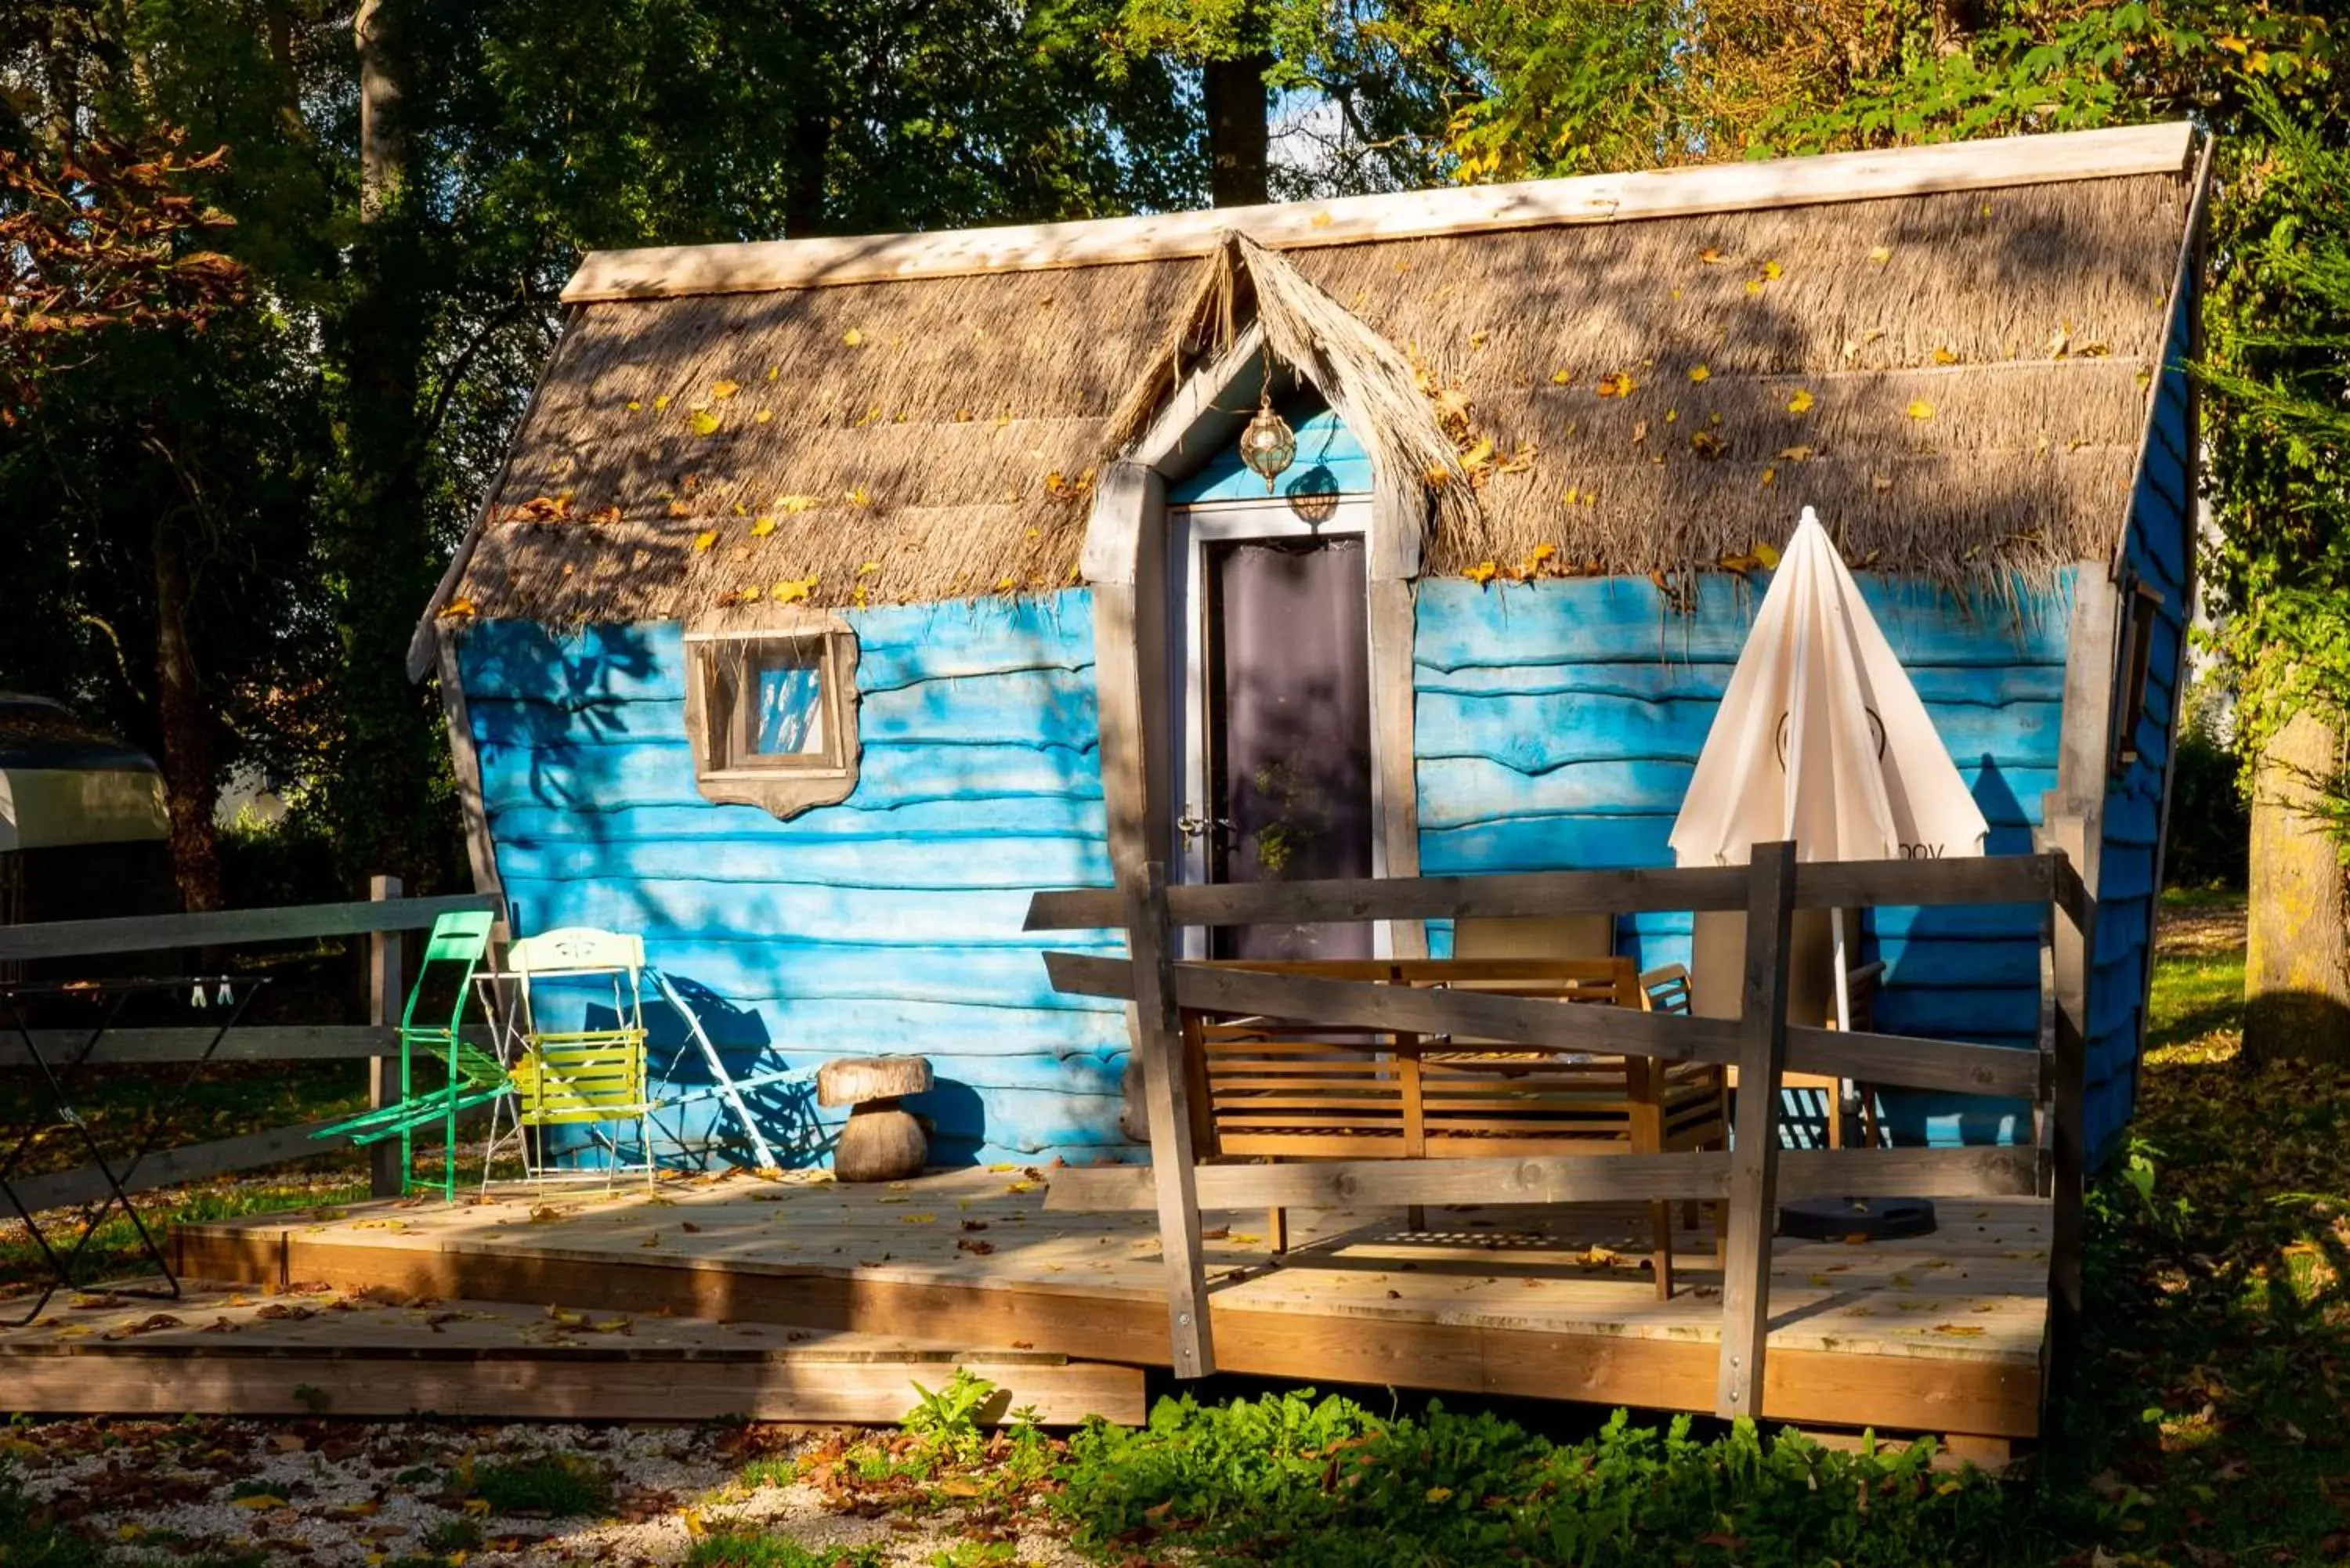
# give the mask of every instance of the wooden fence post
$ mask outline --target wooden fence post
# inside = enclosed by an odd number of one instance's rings
[[[1173,939],[1162,863],[1152,861],[1125,878],[1128,927],[1159,1226],[1168,1282],[1173,1371],[1180,1378],[1204,1376],[1216,1370],[1207,1304],[1187,1081],[1180,1058],[1181,1027],[1175,998]]]
[[[1738,1085],[1730,1180],[1730,1218],[1725,1270],[1716,1410],[1722,1417],[1762,1414],[1771,1265],[1776,1220],[1779,1139],[1776,1123],[1787,1040],[1786,1006],[1795,867],[1795,846],[1784,842],[1755,845],[1751,853]]]
[[[398,1030],[403,1001],[401,932],[375,930],[369,937],[369,1023],[379,1028]],[[408,1135],[380,1139],[369,1147],[370,1195],[377,1198],[400,1197],[412,1151]],[[378,1056],[368,1059],[369,1106],[380,1108],[398,1102],[405,1086],[399,1082],[400,1058]],[[369,877],[369,899],[382,901],[400,898],[403,888],[399,877],[380,875]]]
[[[2052,962],[2054,1011],[2050,1155],[2051,1158],[2050,1289],[2059,1345],[2067,1345],[2079,1322],[2083,1301],[2082,1247],[2086,1160],[2085,1107],[2089,993],[2095,950],[2095,906],[2088,889],[2073,900],[2059,899],[2053,919]],[[2064,855],[2074,873],[2088,863],[2085,821],[2067,812],[2049,818],[2044,830],[2048,847]]]

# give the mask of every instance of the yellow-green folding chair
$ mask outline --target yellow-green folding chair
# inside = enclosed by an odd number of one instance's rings
[[[516,941],[507,949],[506,966],[518,983],[524,1019],[524,1051],[508,1071],[515,1089],[525,1175],[534,1182],[601,1177],[609,1184],[626,1170],[653,1178],[646,1033],[642,1021],[640,986],[645,957],[641,937],[586,928],[562,928]],[[600,1167],[563,1162],[580,1148],[557,1147],[562,1128],[582,1128],[605,1158]],[[583,1012],[588,1017],[579,1027],[548,1028],[549,1017],[565,1021]],[[608,1022],[594,1019],[595,1010],[608,1007]],[[623,1135],[633,1125],[633,1147]]]

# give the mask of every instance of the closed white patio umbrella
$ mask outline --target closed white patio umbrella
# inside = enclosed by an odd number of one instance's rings
[[[1988,826],[1898,659],[1813,510],[1805,507],[1763,598],[1702,751],[1669,841],[1681,866],[1745,865],[1755,843],[1793,840],[1803,861],[1973,856],[1981,854]],[[1842,910],[1834,911],[1834,993],[1839,1027],[1850,1027]]]

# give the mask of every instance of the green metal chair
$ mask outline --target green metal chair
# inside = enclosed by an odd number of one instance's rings
[[[456,1166],[456,1124],[461,1115],[513,1091],[507,1074],[494,1057],[463,1040],[460,1027],[497,916],[486,910],[443,914],[434,922],[400,1023],[400,1101],[317,1130],[313,1137],[348,1136],[355,1144],[369,1145],[395,1136],[400,1139],[402,1192],[411,1189],[414,1132],[436,1118],[445,1121],[443,1196],[453,1200]],[[446,1084],[420,1097],[414,1090],[414,1057],[419,1049],[440,1054],[446,1069]],[[445,1023],[439,1016],[438,990],[453,972],[454,986]]]

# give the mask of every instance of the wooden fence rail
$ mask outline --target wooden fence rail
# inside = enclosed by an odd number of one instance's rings
[[[398,1024],[405,996],[400,935],[431,927],[443,913],[503,909],[494,894],[404,898],[397,878],[372,877],[370,899],[338,903],[0,927],[0,962],[219,948],[363,935],[369,938],[369,1021],[363,1024],[241,1027],[222,1037],[209,1059],[215,1062],[354,1060],[368,1063],[370,1105],[383,1106],[397,1094]],[[123,1176],[124,1190],[134,1192],[334,1152],[349,1140],[314,1138],[312,1127],[297,1125],[151,1152]],[[116,1066],[191,1062],[203,1057],[215,1032],[203,1026],[109,1030],[82,1060],[87,1066]],[[106,1192],[105,1177],[94,1166],[25,1179],[16,1184],[18,1198],[31,1210],[90,1202]],[[370,1149],[370,1189],[379,1197],[400,1192],[399,1145],[394,1140]],[[35,1030],[34,1041],[49,1062],[83,1046],[88,1033],[73,1030]],[[0,1068],[31,1066],[25,1044],[14,1031],[0,1031]]]
[[[1762,1415],[1772,1249],[1782,1199],[1873,1191],[1950,1199],[2051,1193],[2056,1205],[2051,1294],[2077,1291],[2077,1261],[2056,1256],[2077,1242],[2078,1185],[2080,1029],[2094,901],[2074,866],[2079,831],[2057,822],[2046,838],[2054,851],[2028,856],[1797,865],[1794,845],[1757,846],[1748,867],[1167,888],[1156,863],[1127,876],[1118,888],[1052,890],[1031,900],[1027,929],[1127,928],[1131,961],[1057,951],[1045,956],[1057,992],[1133,1001],[1153,1153],[1151,1167],[1058,1172],[1048,1200],[1053,1209],[1157,1209],[1168,1271],[1170,1323],[1178,1375],[1201,1376],[1216,1368],[1207,1291],[1199,1265],[1201,1208],[1415,1206],[1445,1200],[1544,1203],[1719,1199],[1729,1207],[1716,1409],[1722,1416]],[[1503,1044],[1737,1066],[1740,1085],[1729,1151],[1582,1158],[1348,1160],[1271,1166],[1194,1164],[1180,1017],[1182,1010],[1225,1016],[1259,1016],[1416,1036],[1461,1036]],[[1747,939],[1739,1017],[1724,1020],[1177,961],[1177,927],[1742,909]],[[1789,1025],[1784,1015],[1794,909],[2024,903],[2047,909],[2048,1023],[2039,1051]],[[1782,1150],[1779,1087],[1787,1070],[2033,1102],[2041,1136],[2023,1147]]]

